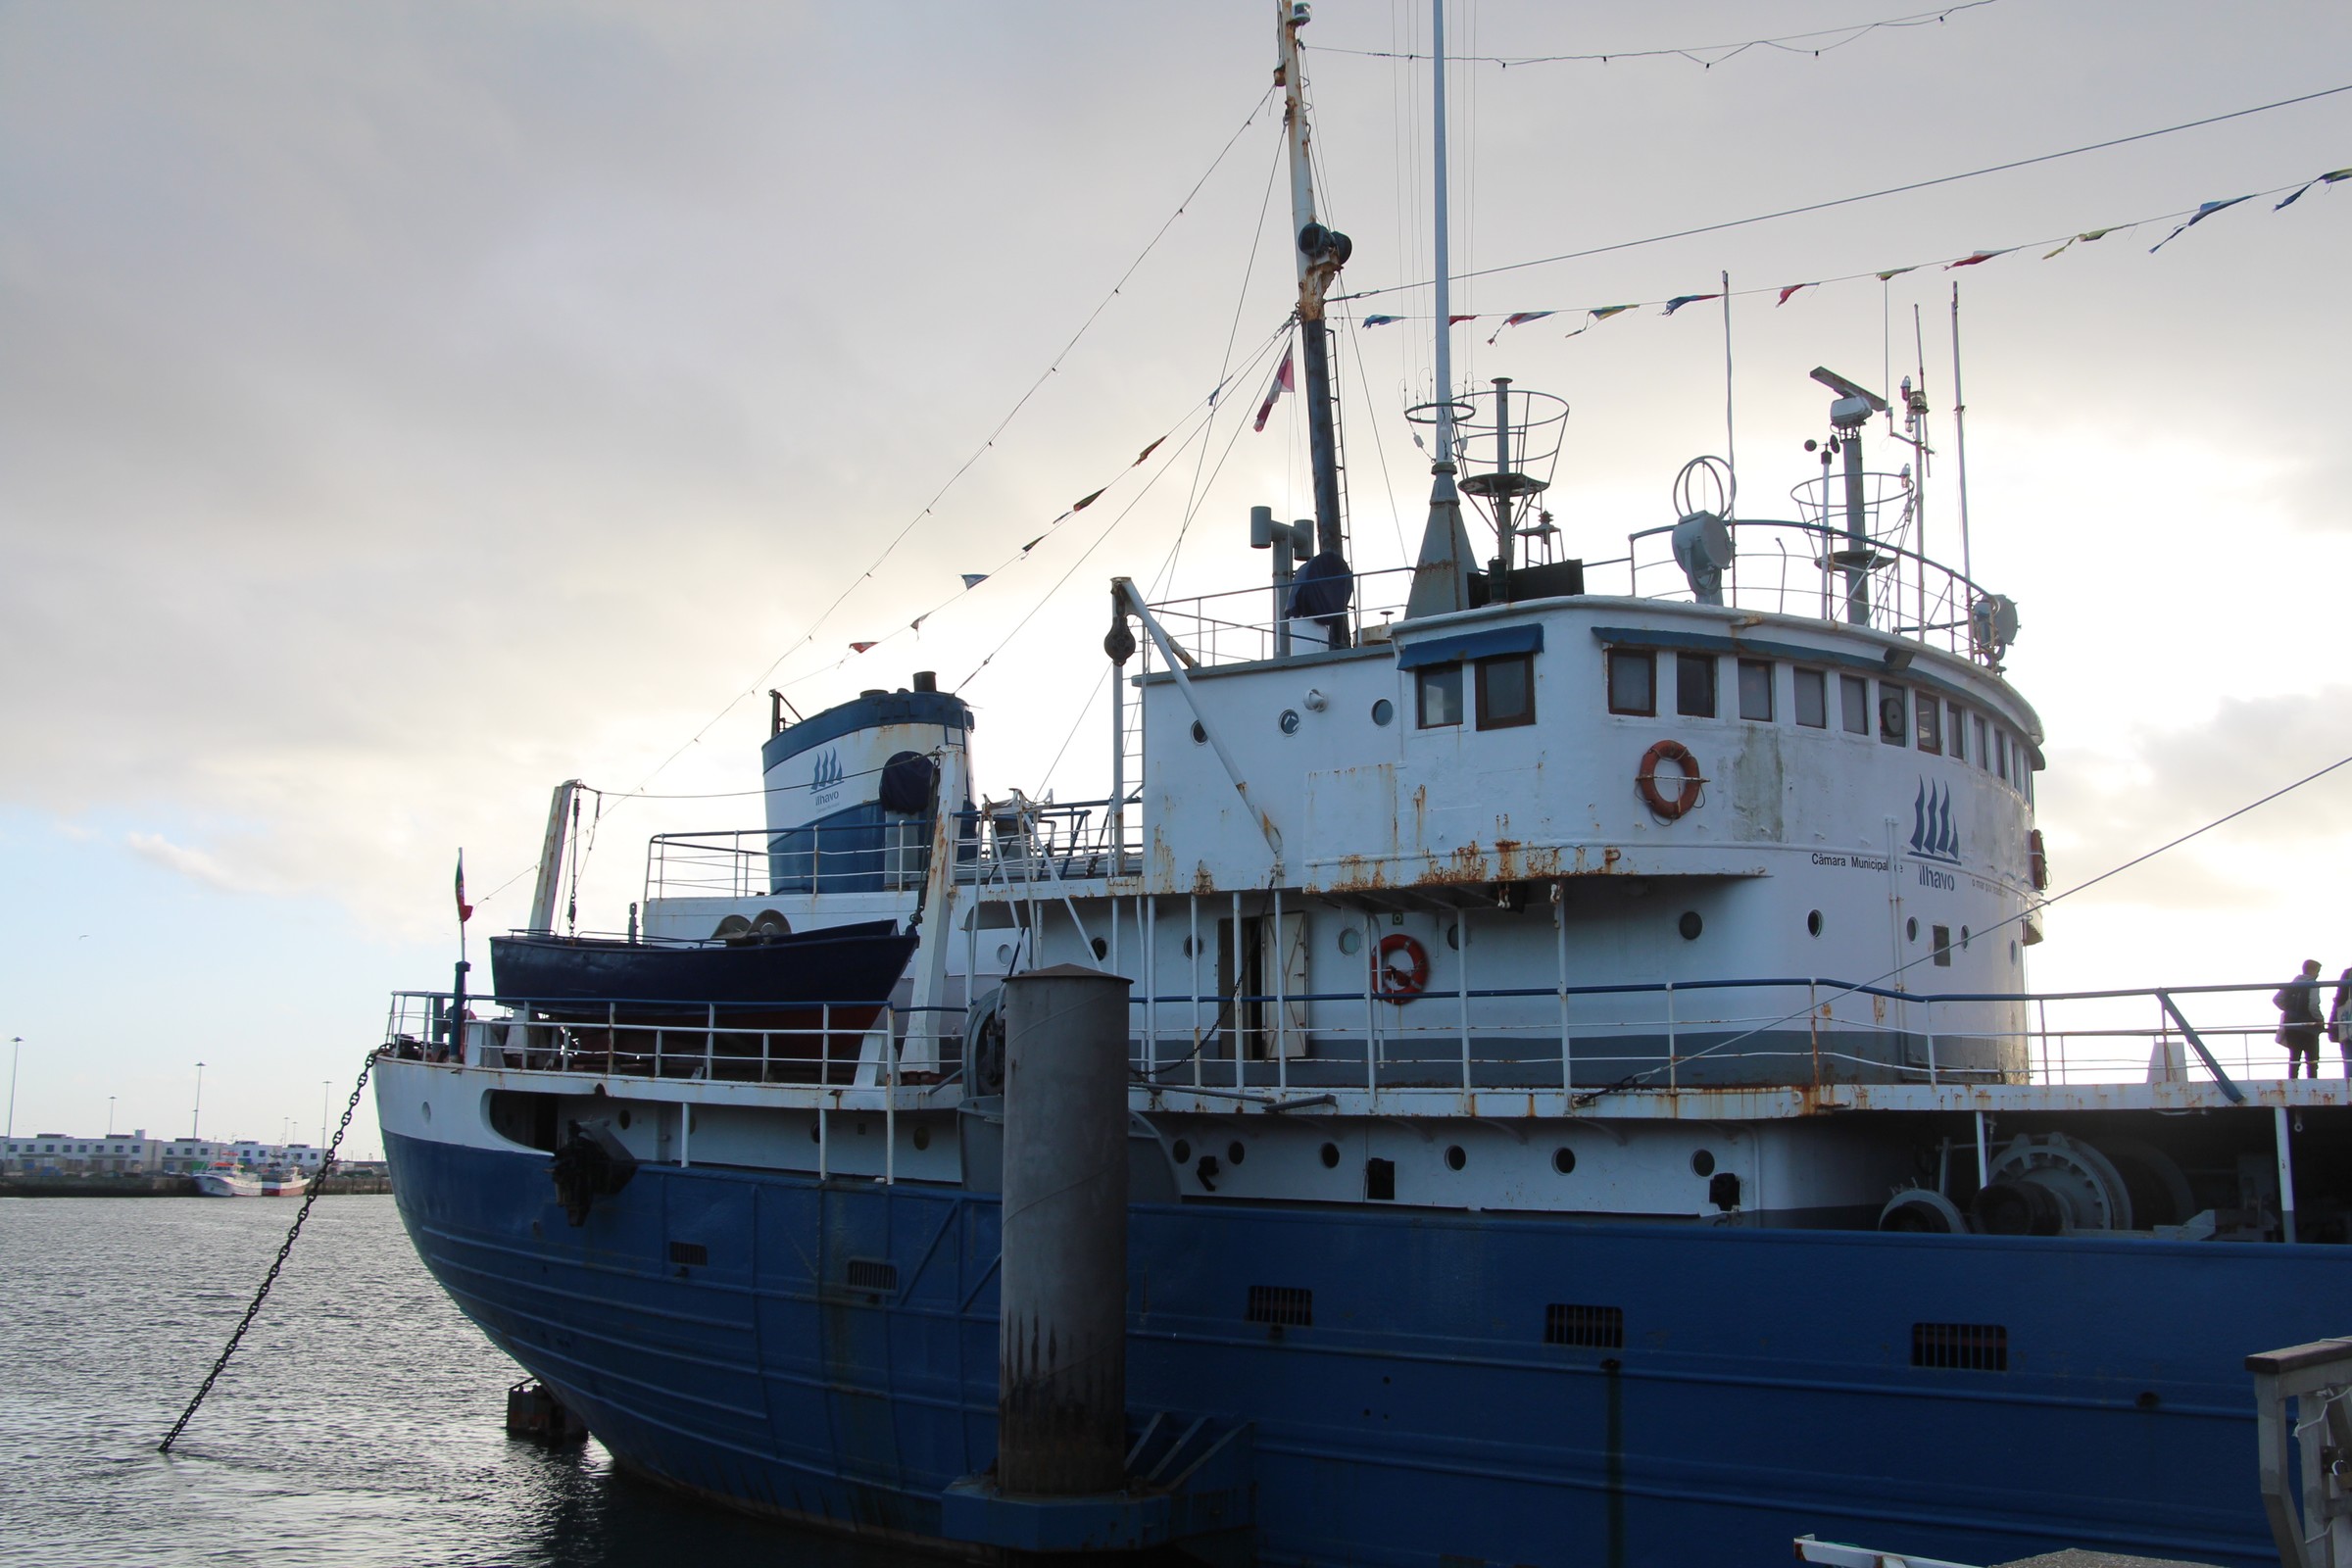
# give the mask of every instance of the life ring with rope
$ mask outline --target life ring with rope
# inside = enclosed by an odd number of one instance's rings
[[[1375,994],[1382,999],[1401,1004],[1422,995],[1431,974],[1427,952],[1413,936],[1400,932],[1393,932],[1382,937],[1373,954],[1373,983]]]
[[[1641,796],[1651,810],[1665,820],[1675,821],[1697,806],[1704,781],[1693,756],[1686,746],[1674,739],[1662,739],[1650,746],[1643,756],[1637,773],[1636,783]],[[1661,790],[1655,774],[1660,763],[1670,761],[1678,765],[1684,775],[1679,789],[1671,798]]]

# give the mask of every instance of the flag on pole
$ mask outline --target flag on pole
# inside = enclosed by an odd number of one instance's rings
[[[455,898],[458,915],[462,926],[468,920],[474,908],[466,900],[462,848],[458,855],[455,881]]]
[[[1262,432],[1273,409],[1280,396],[1294,387],[1294,367],[1293,350],[1286,348],[1286,352],[1267,394],[1256,414],[1252,428],[1256,432]]]

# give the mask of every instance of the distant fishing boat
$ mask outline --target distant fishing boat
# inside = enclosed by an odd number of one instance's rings
[[[305,1190],[307,1179],[302,1176],[275,1171],[256,1171],[229,1161],[220,1161],[192,1175],[199,1196],[222,1198],[274,1197],[300,1196]]]

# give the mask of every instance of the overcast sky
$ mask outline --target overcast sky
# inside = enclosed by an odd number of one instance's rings
[[[655,830],[749,825],[771,682],[805,710],[933,668],[977,705],[984,784],[1083,795],[1104,778],[1099,638],[1110,574],[1202,590],[1259,581],[1246,510],[1309,511],[1295,399],[1257,436],[1233,430],[1263,391],[1290,286],[1267,4],[1188,5],[0,5],[0,1038],[24,1037],[16,1129],[187,1126],[201,1059],[208,1132],[316,1136],[322,1085],[341,1099],[396,987],[446,985],[457,847],[492,931],[518,918],[549,788],[560,778],[701,799],[612,802],[583,885],[583,925],[618,926]],[[1940,443],[1930,546],[1951,550],[1948,288],[1963,279],[1975,566],[2024,608],[2011,675],[2049,729],[2040,814],[2065,887],[2352,752],[2341,608],[2352,582],[2343,395],[2352,183],[2242,203],[2149,255],[2167,224],[2041,255],[2063,235],[2181,211],[2352,165],[2352,92],[2009,173],[1462,284],[1456,370],[1556,392],[1574,406],[1552,498],[1573,553],[1599,558],[1671,515],[1667,485],[1685,459],[1724,448],[1723,321],[1715,306],[1629,312],[1572,337],[1579,308],[1809,281],[2028,245],[1984,266],[1739,298],[1733,323],[1742,511],[1782,515],[1825,415],[1816,363],[1874,383],[1911,368],[1917,304]],[[1455,250],[1464,270],[1592,248],[2097,142],[2352,82],[2352,11],[2331,4],[1997,1],[1827,50],[1753,50],[1716,65],[1626,55],[1902,15],[1903,0],[1617,6],[1487,2],[1457,7],[1456,49],[1504,56],[1617,52],[1613,61],[1457,68]],[[2352,768],[2053,911],[2032,973],[2044,987],[2251,978],[2351,961]],[[1322,3],[1307,33],[1329,220],[1355,237],[1349,290],[1427,279],[1427,89],[1418,67],[1344,52],[1425,48],[1426,5]],[[1359,565],[1395,565],[1417,535],[1427,474],[1398,410],[1430,389],[1426,321],[1344,334],[1350,502]],[[1427,316],[1429,295],[1408,289],[1343,309]],[[1065,356],[1065,346],[1165,223],[1164,235]],[[1202,431],[1207,394],[1230,374],[1235,408]],[[1104,501],[1048,533],[1069,502],[1109,482]],[[1561,313],[1488,340],[1508,311]]]

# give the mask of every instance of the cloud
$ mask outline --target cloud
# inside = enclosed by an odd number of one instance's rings
[[[257,891],[253,883],[235,874],[213,856],[205,852],[175,844],[159,834],[132,832],[124,835],[124,845],[142,858],[172,872],[222,891],[240,893]]]

